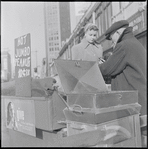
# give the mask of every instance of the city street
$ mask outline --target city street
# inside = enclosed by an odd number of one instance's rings
[[[0,35],[2,44],[1,49],[1,61],[0,65],[1,69],[1,147],[134,147],[147,147],[147,76],[146,70],[147,62],[147,1],[132,2],[116,1],[80,2],[76,1],[72,2],[31,2],[27,1],[21,2],[3,2],[1,4],[1,31]]]

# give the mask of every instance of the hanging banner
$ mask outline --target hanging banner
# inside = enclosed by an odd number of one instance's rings
[[[32,136],[36,136],[35,123],[35,115],[34,104],[34,100],[30,100],[12,99],[5,99],[5,108],[6,122],[6,126],[7,128],[15,130]]]
[[[20,96],[22,97],[26,96],[27,97],[31,97],[31,47],[30,34],[27,34],[15,39],[15,75],[16,91],[16,96]]]

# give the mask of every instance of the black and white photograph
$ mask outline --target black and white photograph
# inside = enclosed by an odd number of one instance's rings
[[[114,147],[118,147],[147,148],[147,47],[147,0],[143,1],[1,1],[1,31],[0,35],[1,41],[1,127],[1,147]]]

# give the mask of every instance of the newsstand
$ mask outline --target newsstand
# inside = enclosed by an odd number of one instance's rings
[[[139,115],[141,107],[138,103],[138,91],[109,91],[107,88],[101,73],[97,64],[97,63],[93,62],[73,60],[55,60],[54,63],[56,72],[59,78],[60,83],[59,89],[61,90],[61,94],[59,91],[59,96],[63,94],[66,98],[62,100],[64,101],[66,106],[63,111],[66,119],[65,121],[67,128],[67,137],[94,131],[98,131],[98,137],[100,133],[100,139],[96,141],[95,147],[141,147],[141,137],[140,128]]]

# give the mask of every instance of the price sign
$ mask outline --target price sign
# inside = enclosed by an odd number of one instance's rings
[[[15,39],[15,70],[16,90],[16,96],[31,96],[31,47],[30,34],[27,34]]]

